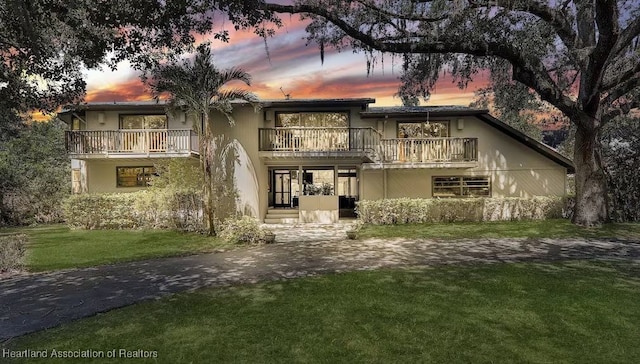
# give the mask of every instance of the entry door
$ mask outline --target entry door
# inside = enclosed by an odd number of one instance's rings
[[[291,207],[291,176],[290,171],[286,170],[274,170],[274,187],[273,191],[274,195],[274,207]]]

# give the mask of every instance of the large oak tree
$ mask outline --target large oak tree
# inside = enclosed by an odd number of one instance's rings
[[[464,83],[480,69],[494,66],[498,62],[507,62],[512,79],[528,87],[570,119],[576,128],[574,160],[576,167],[576,201],[574,223],[585,226],[598,225],[608,219],[606,178],[601,159],[600,133],[603,126],[618,116],[626,114],[640,106],[640,48],[638,42],[640,31],[640,0],[568,0],[564,1],[520,0],[301,0],[289,5],[265,3],[262,7],[266,14],[301,14],[312,19],[307,28],[310,39],[318,43],[322,53],[327,46],[350,47],[367,52],[378,52],[402,55],[404,62],[403,86],[399,89],[402,96],[426,95],[443,69],[452,73]]]

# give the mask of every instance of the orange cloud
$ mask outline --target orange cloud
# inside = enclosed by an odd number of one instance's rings
[[[140,79],[136,77],[129,80],[123,83],[115,84],[106,84],[100,87],[88,90],[84,101],[91,102],[125,101],[147,100],[151,98],[151,94],[150,93]]]

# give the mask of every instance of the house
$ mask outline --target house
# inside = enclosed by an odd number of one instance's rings
[[[347,99],[290,99],[261,101],[262,109],[258,112],[249,104],[238,102],[234,110],[235,126],[230,126],[223,115],[214,115],[214,132],[228,136],[235,143],[239,159],[235,172],[242,208],[265,222],[335,222],[340,218],[354,216],[355,202],[359,200],[406,197],[419,198],[564,196],[566,192],[567,174],[575,172],[572,162],[551,148],[530,138],[488,114],[487,110],[455,106],[413,107],[369,107],[376,100],[369,98]],[[89,103],[78,109],[64,111],[60,116],[71,126],[66,135],[67,149],[72,159],[72,182],[75,193],[124,192],[144,189],[154,171],[154,162],[168,158],[183,158],[198,163],[198,135],[192,129],[193,121],[183,112],[166,113],[164,104],[153,102],[125,102],[121,103]]]

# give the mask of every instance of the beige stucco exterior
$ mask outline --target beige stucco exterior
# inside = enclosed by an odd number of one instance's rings
[[[397,120],[425,121],[425,116],[373,117],[362,112],[368,102],[359,104],[337,102],[335,106],[324,104],[320,106],[312,100],[307,104],[303,101],[289,105],[285,102],[273,104],[266,103],[258,110],[247,104],[236,105],[233,115],[236,124],[232,126],[222,114],[213,113],[214,135],[225,137],[235,144],[239,159],[236,165],[236,185],[241,197],[240,208],[262,220],[268,213],[272,199],[270,170],[282,168],[301,172],[305,168],[323,168],[334,169],[337,183],[339,170],[357,170],[358,198],[370,200],[385,198],[432,198],[432,177],[461,176],[485,176],[490,178],[491,197],[529,197],[543,195],[561,196],[565,194],[567,167],[475,116],[428,116],[430,121],[445,120],[449,122],[449,138],[477,138],[477,162],[460,164],[439,164],[415,166],[396,164],[389,168],[356,154],[331,154],[320,151],[306,154],[294,153],[275,153],[260,151],[259,128],[274,128],[277,112],[314,111],[340,111],[349,113],[349,128],[372,128],[383,138],[397,138]],[[77,192],[127,192],[140,190],[145,187],[116,187],[116,167],[147,167],[166,157],[160,153],[152,155],[112,155],[84,157],[73,161],[74,174],[74,186],[79,185]],[[118,110],[116,106],[90,108],[84,112],[85,130],[118,130],[120,115],[135,114],[156,114],[164,112],[164,105],[151,105],[131,106]],[[296,196],[301,222],[333,222],[338,220],[338,196]],[[179,112],[168,117],[168,130],[191,129],[194,121]],[[197,155],[180,156],[198,164]]]

